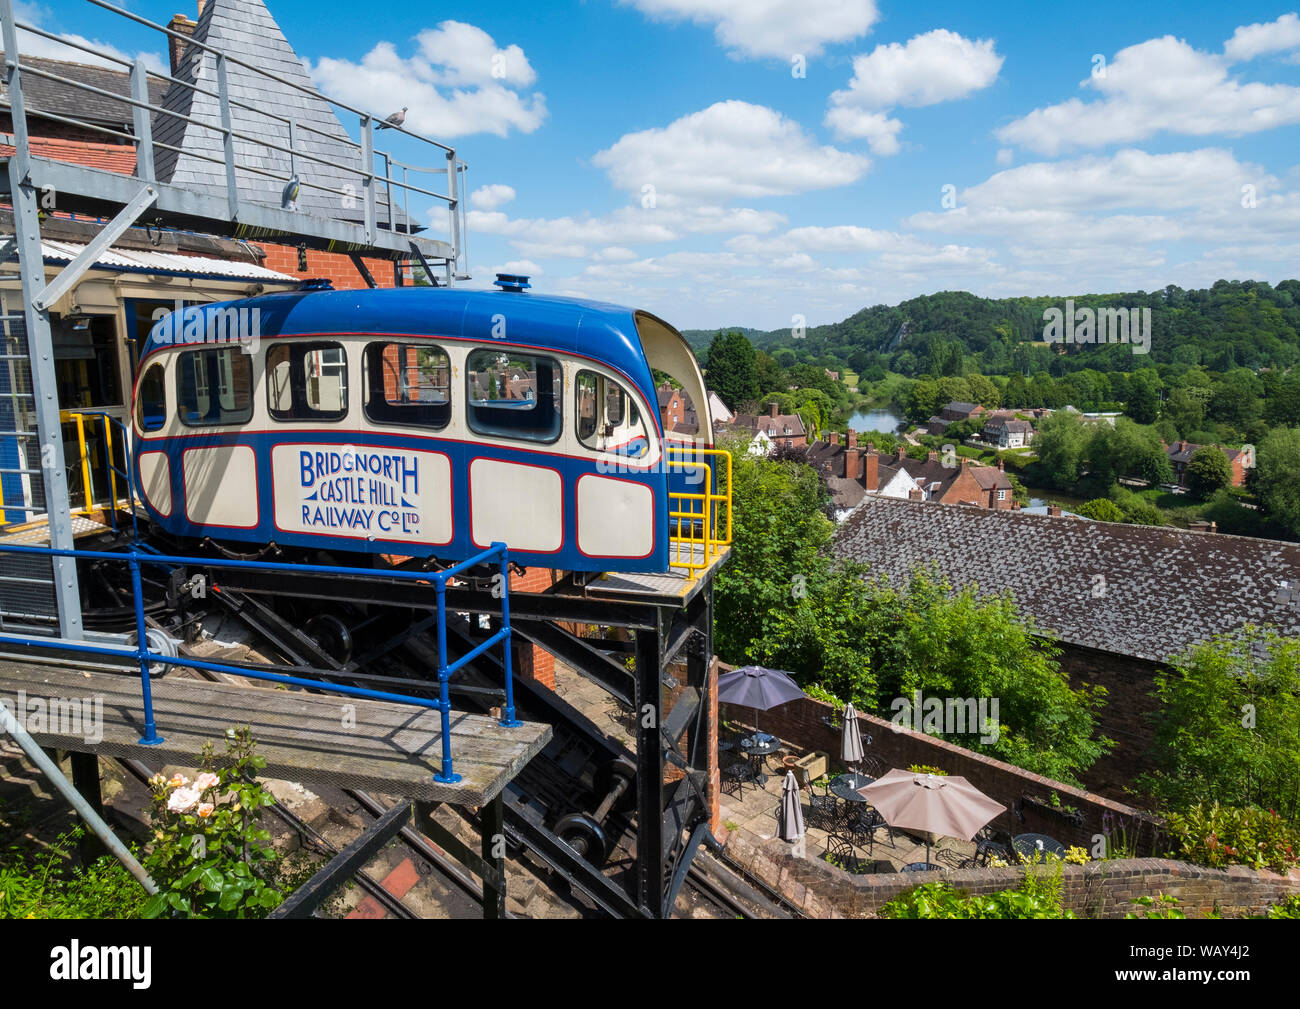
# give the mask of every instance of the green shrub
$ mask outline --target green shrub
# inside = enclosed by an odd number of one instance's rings
[[[73,847],[85,834],[84,828],[77,827],[60,836],[45,849],[37,851],[28,845],[11,845],[0,861],[0,918],[117,919],[138,917],[147,895],[144,889],[114,857],[105,854],[86,866],[70,868]]]
[[[1215,868],[1238,864],[1257,869],[1268,868],[1283,874],[1300,864],[1300,830],[1273,811],[1252,807],[1221,806],[1217,801],[1209,804],[1198,803],[1186,811],[1168,814],[1167,830],[1172,843],[1170,856]]]
[[[946,881],[924,884],[897,897],[882,906],[880,913],[882,917],[898,919],[1072,919],[1078,916],[1063,906],[1060,865],[1052,872],[1027,872],[1021,887],[988,895],[973,895],[955,889]]]

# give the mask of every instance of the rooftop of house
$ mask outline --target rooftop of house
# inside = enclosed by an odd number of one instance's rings
[[[1033,431],[1033,426],[1030,422],[1016,419],[1004,419],[997,426],[998,429],[1003,429],[1012,433],[1029,433]]]
[[[859,561],[899,585],[919,566],[933,564],[955,587],[975,583],[982,596],[1011,590],[1021,611],[1068,643],[1159,662],[1199,640],[1249,624],[1276,626],[1283,634],[1300,635],[1300,609],[1286,588],[1300,573],[1300,544],[1158,527],[1117,524],[867,496],[836,533],[832,549],[837,555]]]
[[[757,415],[737,414],[733,422],[735,426],[764,433],[771,437],[803,437],[807,434],[802,419],[796,414],[779,414],[773,415],[769,413]]]
[[[984,409],[977,404],[954,401],[945,405],[942,409],[955,413],[970,414]]]
[[[983,490],[1011,490],[1012,486],[1009,479],[1004,471],[994,466],[971,466],[967,469]]]
[[[133,120],[133,107],[126,102],[92,92],[74,85],[85,85],[126,97],[130,96],[130,80],[127,70],[33,56],[21,53],[19,65],[57,76],[58,81],[32,74],[23,74],[21,80],[27,115],[37,117],[44,112],[121,130],[123,126],[129,127]],[[149,77],[150,104],[160,105],[167,87],[165,82]],[[8,93],[6,84],[0,80],[0,97],[7,103]],[[116,142],[107,135],[101,135],[104,142]]]

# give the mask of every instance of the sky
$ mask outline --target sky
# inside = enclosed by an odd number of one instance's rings
[[[1278,281],[1300,273],[1300,17],[1290,7],[1256,3],[904,3],[899,0],[604,0],[363,6],[334,0],[268,0],[269,9],[326,94],[383,116],[407,105],[407,127],[452,145],[469,165],[469,260],[476,286],[489,286],[495,272],[528,273],[534,291],[597,298],[652,311],[682,329],[737,325],[768,329],[835,322],[864,307],[949,289],[993,297],[1076,294],[1207,286],[1220,278]],[[19,15],[53,32],[87,38],[163,63],[158,36],[77,0],[19,0]],[[186,0],[123,0],[132,11],[163,24]],[[430,234],[445,232],[446,210],[430,206]],[[419,145],[400,139],[393,153],[414,156]]]

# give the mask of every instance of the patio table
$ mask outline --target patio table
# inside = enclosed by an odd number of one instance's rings
[[[1062,858],[1066,855],[1066,848],[1062,843],[1046,835],[1035,833],[1024,833],[1016,836],[1011,840],[1017,852],[1025,859],[1032,862],[1045,861],[1045,854],[1050,853]]]
[[[780,749],[782,745],[780,740],[773,736],[762,734],[758,734],[746,738],[741,741],[741,749],[750,759],[755,778],[761,786],[768,780],[768,776],[763,772],[763,762],[766,757]]]
[[[941,865],[925,862],[915,862],[903,866],[900,870],[902,872],[919,872],[941,870],[945,867]]]

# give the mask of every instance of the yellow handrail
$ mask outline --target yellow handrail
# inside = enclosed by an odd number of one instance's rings
[[[74,423],[76,428],[79,464],[81,468],[83,484],[83,508],[73,514],[90,515],[97,511],[92,480],[91,456],[94,445],[87,446],[86,420],[99,420],[103,423],[102,444],[105,454],[105,468],[108,474],[110,496],[104,507],[116,508],[120,503],[113,460],[113,445],[111,421],[106,413],[84,413],[73,410],[60,411],[60,421],[66,423]],[[131,506],[129,499],[126,505]]]
[[[694,579],[699,571],[706,570],[721,553],[722,548],[730,545],[732,536],[732,459],[729,451],[690,445],[666,445],[665,464],[671,470],[694,470],[704,473],[703,490],[699,492],[669,492],[670,545],[674,552],[669,567],[684,568],[689,579]],[[724,485],[715,489],[713,481],[714,467],[701,460],[701,456],[723,462]],[[725,534],[718,534],[719,512],[725,510]],[[671,458],[674,452],[690,458]],[[697,545],[701,549],[698,558],[696,552]],[[699,521],[699,535],[695,530]]]

